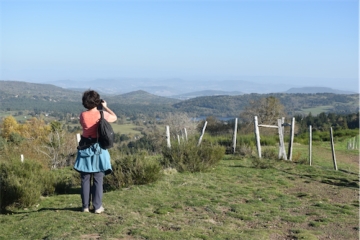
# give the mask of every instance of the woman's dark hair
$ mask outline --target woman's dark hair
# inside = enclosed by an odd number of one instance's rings
[[[101,101],[100,96],[97,92],[92,90],[88,90],[83,93],[82,102],[83,106],[88,109],[91,109],[100,105]]]

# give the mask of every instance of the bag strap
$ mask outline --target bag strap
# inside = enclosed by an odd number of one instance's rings
[[[99,122],[99,124],[102,119],[104,119],[103,110],[99,110],[100,114],[100,117]],[[98,144],[99,135],[98,137],[99,128],[100,124],[99,125],[98,123],[97,131],[96,135],[97,133],[97,142]]]

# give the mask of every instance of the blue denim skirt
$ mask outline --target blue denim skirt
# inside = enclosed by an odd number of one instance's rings
[[[98,172],[104,172],[105,174],[106,175],[112,172],[110,157],[108,150],[104,149],[102,149],[98,143],[96,143],[85,149],[79,150],[78,149],[77,157],[74,165],[74,169],[79,172],[91,173]]]

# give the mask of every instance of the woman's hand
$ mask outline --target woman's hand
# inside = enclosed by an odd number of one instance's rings
[[[104,110],[105,110],[110,114],[109,117],[108,122],[115,122],[117,120],[117,116],[116,115],[112,110],[107,107],[107,102],[105,100],[101,100],[103,101],[101,102]]]
[[[105,100],[101,99],[101,103],[104,108],[107,107],[107,102]]]

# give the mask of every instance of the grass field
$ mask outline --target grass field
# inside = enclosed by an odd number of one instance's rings
[[[310,113],[314,116],[315,116],[323,112],[327,112],[334,107],[330,105],[328,106],[320,106],[313,108],[306,108],[302,109],[302,113],[306,115],[308,115]]]
[[[136,128],[137,126],[131,123],[125,124],[117,124],[113,123],[111,124],[115,133],[126,134],[126,135],[130,134],[135,135],[141,135],[141,133],[138,129],[137,131]]]
[[[28,209],[14,210],[0,216],[0,239],[152,239],[328,239],[359,239],[359,184],[358,180],[359,166],[359,151],[349,151],[340,146],[337,152],[338,171],[333,170],[330,147],[326,145],[315,146],[312,166],[299,162],[307,156],[307,146],[296,145],[294,151],[294,161],[260,160],[270,162],[270,168],[253,168],[252,159],[237,159],[232,155],[226,155],[219,165],[209,172],[201,173],[177,173],[169,170],[160,181],[152,184],[132,187],[116,191],[105,192],[103,201],[106,211],[99,215],[81,212],[81,201],[78,188],[73,189],[73,194],[52,196],[43,198],[38,205]]]

